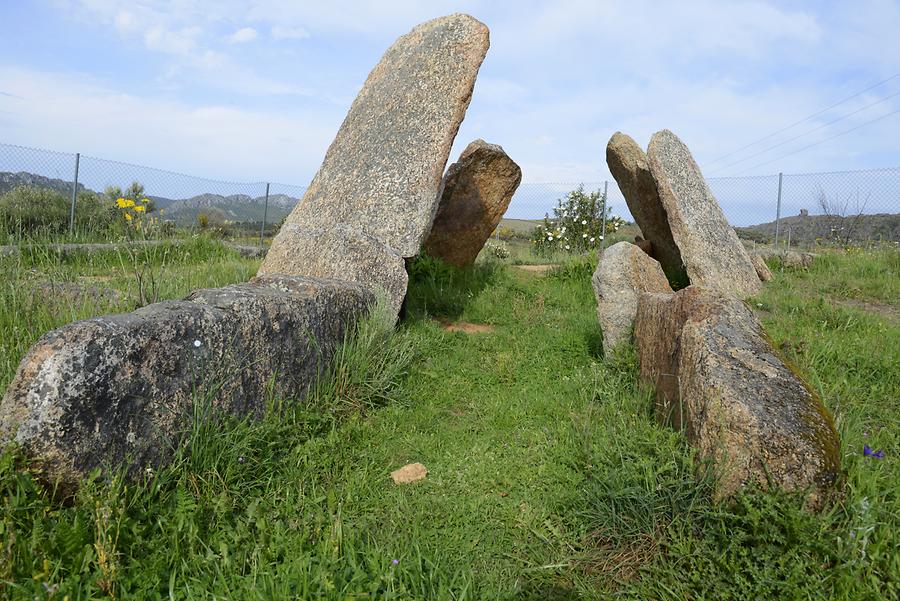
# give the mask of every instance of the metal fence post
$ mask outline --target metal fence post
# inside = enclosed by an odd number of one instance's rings
[[[72,187],[72,191],[70,213],[70,219],[69,228],[70,234],[74,234],[75,228],[75,216],[79,171],[80,157],[80,153],[76,153],[75,158],[75,165],[74,178]]]
[[[783,173],[779,172],[778,182],[777,205],[776,211],[775,230],[774,245],[777,249],[778,244],[780,220],[780,214],[782,195],[782,187]]]
[[[266,186],[264,212],[263,218],[260,231],[260,246],[264,246],[264,231],[266,223],[267,217],[267,212],[269,195],[270,183],[266,182]]]
[[[607,181],[604,181],[604,188],[602,208],[601,243],[601,250],[605,249],[606,241],[606,232],[607,210],[608,179]]]

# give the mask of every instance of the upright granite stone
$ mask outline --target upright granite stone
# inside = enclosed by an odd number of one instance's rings
[[[343,225],[384,244],[399,258],[415,257],[431,227],[438,206],[441,178],[454,139],[470,101],[477,72],[489,46],[488,27],[468,15],[456,14],[423,23],[393,43],[369,76],[355,100],[303,199],[286,219],[286,227],[279,232],[259,272],[304,275],[322,266],[314,247],[304,244],[296,245],[292,239],[300,232],[311,231],[330,239],[342,236],[329,231]],[[378,280],[379,274],[369,274],[361,281],[352,255],[340,256],[334,247],[330,272],[336,277],[390,290],[406,287],[394,277],[396,270],[387,268],[388,280]],[[287,251],[284,246],[295,247],[295,252]]]
[[[673,239],[678,248],[691,284],[722,291],[741,298],[754,294],[760,289],[761,284],[750,258],[733,229],[729,224],[686,145],[670,131],[662,130],[652,136],[647,155],[649,168],[656,184],[660,202],[664,210]]]
[[[608,142],[606,154],[608,166],[624,197],[629,210],[642,232],[644,239],[650,242],[653,257],[658,260],[667,276],[676,288],[686,286],[688,282],[687,273],[678,247],[673,238],[667,215],[658,195],[656,183],[649,169],[646,154],[631,137],[617,131]]]
[[[642,380],[656,387],[658,420],[684,430],[687,439],[697,450],[701,459],[711,460],[717,482],[716,496],[726,497],[752,482],[764,487],[775,486],[788,491],[811,491],[810,504],[817,507],[840,474],[839,439],[830,415],[814,392],[774,353],[758,321],[744,302],[720,292],[691,286],[674,294],[644,294],[640,296],[635,323],[635,342]]]
[[[479,139],[469,144],[459,157],[458,161],[450,166],[443,179],[443,190],[435,219],[423,249],[430,255],[460,267],[471,265],[502,218],[521,180],[522,175],[520,167],[507,155],[501,146],[487,143]]]
[[[273,245],[259,271],[260,274],[289,273],[295,265],[295,257],[304,256],[304,275],[323,278],[333,278],[357,283],[377,296],[382,297],[394,314],[399,313],[406,292],[408,280],[404,259],[388,246],[376,238],[346,225],[338,225],[328,229],[306,229],[296,224],[286,223],[281,228],[279,245]]]
[[[115,468],[124,464],[132,478],[148,467],[155,468],[169,460],[174,448],[189,431],[198,406],[213,421],[221,413],[243,416],[261,416],[270,393],[284,400],[301,400],[358,318],[373,303],[373,296],[358,285],[306,277],[266,276],[238,285],[195,291],[183,301],[169,301],[151,305],[133,312],[78,321],[46,334],[27,352],[0,406],[0,442],[14,441],[36,460],[46,481],[58,484],[63,495],[73,492],[82,478],[94,468]]]
[[[597,304],[597,313],[603,334],[604,353],[608,353],[622,342],[630,339],[640,292],[672,293],[671,288],[658,262],[646,254],[639,246],[626,242],[620,242],[604,250],[592,278],[592,282]]]

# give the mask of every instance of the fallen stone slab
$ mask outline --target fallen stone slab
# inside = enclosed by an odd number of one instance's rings
[[[63,257],[82,254],[96,254],[133,248],[154,247],[164,245],[178,245],[190,243],[192,239],[186,238],[174,238],[161,240],[133,240],[128,242],[106,243],[58,243],[42,245],[8,245],[0,246],[0,257],[12,257],[19,256],[25,251],[48,251]],[[266,253],[265,247],[242,245],[226,241],[223,245],[237,252],[242,256],[249,258],[263,258]]]
[[[123,302],[128,298],[126,294],[118,290],[79,282],[51,281],[39,281],[34,284],[33,292],[30,301],[32,305],[51,302],[63,303],[70,306],[87,303],[108,305]]]
[[[489,46],[488,27],[468,15],[456,14],[425,22],[394,42],[368,77],[325,156],[324,162],[301,200],[285,221],[296,228],[284,228],[275,236],[269,256],[279,258],[278,269],[287,274],[308,274],[310,264],[321,264],[313,254],[293,253],[288,261],[279,247],[291,244],[291,238],[306,230],[329,230],[341,223],[382,242],[404,259],[418,255],[425,236],[429,233],[438,205],[441,179],[453,142],[470,101],[477,73]],[[267,255],[261,273],[276,272]]]
[[[79,321],[47,333],[27,352],[0,405],[0,442],[14,441],[36,460],[46,481],[59,484],[62,494],[73,493],[81,479],[96,467],[113,469],[124,464],[130,477],[136,477],[144,468],[162,466],[191,427],[195,408],[202,407],[213,420],[217,413],[259,417],[271,392],[278,398],[300,401],[352,326],[373,301],[373,296],[357,284],[305,277],[264,276],[244,284],[195,291],[184,300],[152,304],[133,312]]]
[[[639,246],[626,242],[619,242],[604,250],[601,255],[596,269],[592,277],[592,283],[597,303],[597,313],[603,334],[603,347],[605,353],[609,353],[622,342],[630,339],[640,293],[645,292],[672,292],[670,285],[659,263],[644,252]]]
[[[656,183],[650,171],[645,152],[631,137],[617,131],[608,142],[606,154],[608,166],[624,197],[630,212],[652,250],[652,255],[660,264],[665,274],[676,288],[684,287],[689,283],[686,269],[678,246],[673,238],[666,211],[659,197]]]
[[[245,245],[228,242],[225,242],[225,246],[239,253],[242,257],[249,258],[264,258],[267,253],[267,249],[263,246]]]
[[[765,260],[769,260],[774,259],[779,261],[783,267],[790,269],[808,269],[813,263],[817,255],[813,253],[803,251],[762,246],[757,246],[754,250],[749,252],[754,252]]]
[[[766,282],[771,281],[773,275],[762,256],[758,253],[752,251],[750,255],[754,268],[761,282]]]
[[[789,491],[810,491],[809,504],[818,507],[840,474],[839,439],[830,414],[810,388],[775,354],[758,320],[744,302],[720,292],[691,286],[674,294],[641,294],[635,321],[635,342],[642,380],[656,388],[656,412],[658,420],[684,431],[688,442],[697,449],[700,460],[711,460],[717,483],[716,497],[727,497],[754,481],[764,488],[776,487]]]
[[[304,229],[296,224],[284,224],[281,230],[285,234],[278,246],[273,244],[258,274],[288,273],[294,268],[296,256],[305,257],[303,270],[307,276],[336,279],[358,283],[377,296],[383,297],[388,306],[395,314],[399,313],[407,289],[408,277],[404,259],[391,248],[376,238],[345,225],[340,225],[327,229]]]
[[[743,299],[759,291],[761,284],[748,254],[728,222],[686,145],[669,130],[663,130],[652,135],[647,154],[647,160],[672,237],[678,248],[691,284],[719,290]],[[657,240],[651,239],[655,249]]]
[[[487,143],[479,139],[469,144],[461,154],[457,162],[451,165],[443,178],[441,198],[430,233],[423,246],[424,251],[431,256],[460,267],[472,265],[488,239],[499,223],[521,181],[521,169],[505,152],[501,146]]]

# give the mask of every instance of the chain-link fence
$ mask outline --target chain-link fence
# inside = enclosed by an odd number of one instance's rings
[[[707,182],[729,221],[742,237],[762,243],[776,243],[803,246],[818,244],[841,244],[889,242],[900,243],[900,168],[800,174],[780,174],[759,176],[707,178]],[[519,219],[535,219],[552,212],[557,200],[579,185],[583,185],[586,191],[607,191],[607,201],[613,213],[631,221],[632,217],[622,194],[614,181],[594,182],[580,183],[523,183],[516,192],[506,216]]]
[[[14,243],[31,233],[28,228],[43,225],[42,233],[55,239],[102,239],[105,232],[88,213],[91,199],[100,198],[112,202],[138,182],[140,194],[152,200],[155,218],[170,225],[167,231],[213,228],[239,238],[262,240],[270,235],[303,195],[306,186],[261,182],[244,183],[220,181],[92,157],[0,144],[0,243]],[[900,167],[842,172],[708,178],[708,182],[731,224],[746,238],[760,242],[805,245],[826,242],[900,242]],[[586,191],[604,191],[612,213],[631,220],[625,200],[613,180],[563,183],[523,183],[516,192],[505,217],[532,221],[552,212],[558,200],[582,184]],[[22,189],[41,189],[47,193],[37,196],[22,193]]]

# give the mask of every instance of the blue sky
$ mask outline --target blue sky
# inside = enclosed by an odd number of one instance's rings
[[[900,1],[886,0],[847,2],[608,1],[356,2],[153,0],[2,0],[0,27],[0,142],[68,151],[233,181],[277,181],[304,185],[312,177],[359,87],[386,47],[418,22],[456,11],[469,12],[491,28],[491,46],[451,160],[475,137],[501,144],[522,167],[524,182],[602,181],[608,177],[604,146],[612,133],[621,129],[645,145],[654,131],[669,127],[687,142],[707,176],[839,170],[900,166],[900,117],[899,113],[900,76],[771,139],[718,162],[717,158],[900,72]],[[828,142],[824,139],[883,116],[881,120]],[[765,153],[767,147],[795,136],[801,137]],[[788,153],[820,141],[817,146],[780,158]]]

